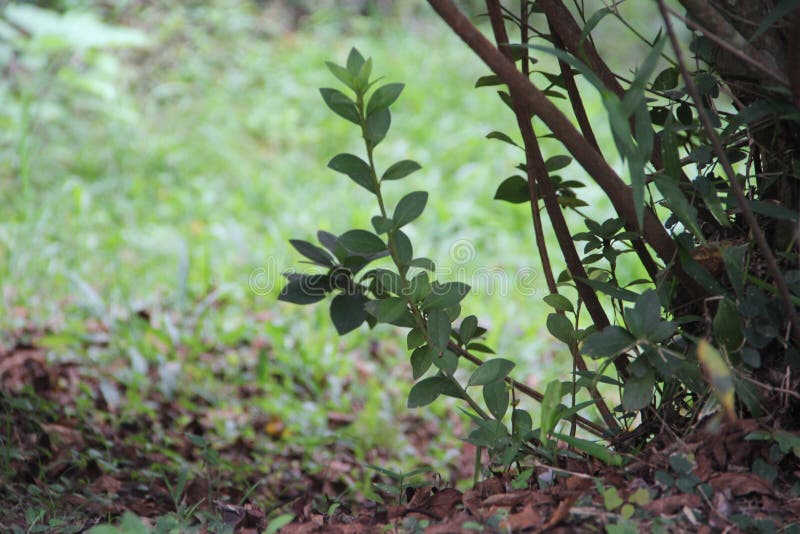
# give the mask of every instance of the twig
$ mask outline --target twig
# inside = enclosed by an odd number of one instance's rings
[[[699,118],[712,144],[713,149],[728,178],[742,214],[749,227],[758,247],[763,255],[770,273],[781,297],[790,325],[791,335],[796,345],[800,347],[800,326],[790,293],[773,254],[746,198],[732,166],[712,125],[695,84],[687,68],[669,16],[669,12],[663,0],[657,0],[661,14],[687,88],[697,108]]]

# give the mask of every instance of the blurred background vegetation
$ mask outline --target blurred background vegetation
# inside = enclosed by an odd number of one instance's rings
[[[147,390],[154,387],[169,395],[199,394],[213,403],[233,402],[212,381],[221,376],[232,383],[257,382],[265,393],[247,402],[282,420],[286,438],[312,440],[332,436],[324,423],[327,411],[358,412],[355,426],[344,432],[363,446],[388,445],[402,458],[402,442],[385,429],[403,408],[411,377],[402,334],[381,328],[340,338],[330,324],[326,305],[302,309],[276,302],[282,271],[300,259],[287,242],[291,236],[312,241],[317,227],[336,233],[352,226],[369,228],[370,209],[367,194],[324,166],[338,152],[360,150],[355,131],[324,107],[317,89],[332,83],[323,61],[342,61],[352,45],[374,59],[378,73],[407,85],[395,110],[392,131],[377,153],[378,165],[409,157],[424,165],[413,187],[430,191],[429,210],[408,230],[418,251],[476,288],[464,306],[489,328],[488,344],[520,365],[517,378],[536,385],[554,378],[552,360],[568,361],[562,346],[545,332],[545,282],[539,271],[527,205],[512,206],[492,199],[496,188],[523,158],[516,148],[484,137],[493,130],[514,132],[514,118],[491,88],[473,89],[476,79],[488,72],[422,2],[277,0],[271,1],[56,0],[6,3],[0,16],[0,343],[39,330],[52,358],[113,367],[116,378],[126,382],[124,405],[131,411],[148,410]],[[638,64],[628,57],[644,49],[609,16],[595,31],[618,32],[619,64]],[[611,145],[604,111],[590,98],[590,111],[603,144]],[[610,209],[587,187],[585,214],[602,214]],[[622,4],[628,20],[650,16],[644,1]],[[584,179],[575,163],[561,173],[567,179]],[[480,12],[481,1],[460,3],[474,16]],[[545,157],[561,148],[544,140]],[[353,375],[361,376],[359,390],[348,390]],[[440,462],[457,452],[441,448]],[[297,396],[299,384],[313,394]],[[102,351],[90,343],[103,339]]]

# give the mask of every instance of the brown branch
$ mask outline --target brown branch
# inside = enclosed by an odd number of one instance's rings
[[[544,395],[540,392],[522,383],[508,377],[504,380],[516,390],[540,403],[544,399]],[[595,435],[599,437],[606,437],[608,430],[582,416],[577,416],[576,420],[578,425]],[[478,366],[482,365],[484,361],[460,346],[452,342],[449,342],[448,349]]]
[[[756,48],[746,39],[706,0],[678,0],[691,15],[694,20],[689,19],[678,14],[671,9],[665,7],[668,13],[672,15],[701,32],[719,46],[741,59],[756,69],[766,74],[782,85],[789,86],[788,80],[779,70],[775,58],[769,54]],[[714,31],[710,31],[694,21],[702,21]]]
[[[592,288],[577,279],[586,277],[586,273],[581,262],[551,183],[535,133],[531,125],[530,113],[515,91],[511,91],[512,103],[518,126],[522,135],[526,157],[527,182],[536,240],[550,293],[557,295],[558,291],[552,272],[542,229],[536,184],[542,192],[546,209],[569,270],[576,282],[576,287],[590,314],[594,323],[601,329],[610,324],[600,301]],[[486,4],[499,49],[503,49],[508,42],[499,1],[495,0],[487,0]],[[590,394],[595,401],[604,420],[611,430],[619,430],[619,426],[599,392],[596,388],[589,388]],[[577,366],[582,372],[589,369],[574,343],[570,343],[570,351]],[[624,355],[614,360],[618,371],[622,377],[627,374],[627,359]]]
[[[707,113],[696,86],[686,66],[680,46],[672,26],[668,11],[663,0],[657,0],[659,8],[687,89],[693,100],[697,109],[699,118],[712,144],[713,149],[727,176],[742,214],[749,227],[758,247],[767,263],[767,267],[781,297],[790,325],[791,335],[796,345],[800,347],[800,326],[790,293],[773,254],[746,198],[743,189],[715,131]],[[687,0],[681,0],[688,3],[694,3]]]
[[[539,117],[592,177],[610,199],[617,213],[624,218],[634,231],[640,231],[659,257],[667,264],[672,261],[675,253],[675,245],[659,221],[649,208],[645,207],[643,229],[639,229],[631,190],[603,158],[574,127],[567,117],[537,88],[518,71],[513,63],[509,62],[454,5],[451,0],[429,0],[429,3],[440,16],[513,92],[517,93],[528,109]]]

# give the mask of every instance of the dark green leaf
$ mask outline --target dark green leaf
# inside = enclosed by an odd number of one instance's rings
[[[428,193],[423,191],[417,191],[405,195],[398,203],[395,209],[392,219],[396,227],[399,228],[411,222],[418,217],[423,211],[427,202],[428,197]]]
[[[467,295],[470,290],[470,286],[461,282],[446,282],[444,283],[434,282],[431,287],[431,291],[425,298],[423,302],[423,307],[425,310],[449,308],[457,304]]]
[[[606,445],[567,435],[553,432],[552,436],[559,439],[581,451],[602,461],[608,465],[619,467],[623,465],[623,457],[615,453],[609,448]]]
[[[331,318],[337,331],[340,335],[344,335],[360,326],[366,320],[366,315],[365,304],[369,301],[364,295],[356,294],[339,294],[331,301],[330,314]]]
[[[351,252],[359,254],[374,254],[386,250],[386,246],[382,240],[376,235],[370,232],[363,230],[351,230],[339,236],[338,243]]]
[[[514,175],[503,181],[498,188],[495,194],[494,199],[506,201],[512,203],[522,203],[529,202],[530,198],[528,188],[528,182],[522,176]]]
[[[480,77],[476,82],[475,87],[476,88],[490,86],[504,85],[500,78],[493,74],[492,75],[488,75]]]
[[[638,295],[634,292],[610,283],[588,278],[576,277],[576,280],[580,281],[591,287],[591,288],[604,293],[614,298],[625,301],[634,302]]]
[[[421,268],[432,272],[436,270],[435,263],[431,260],[427,258],[421,257],[420,258],[416,258],[412,260],[409,264],[409,266]]]
[[[676,114],[678,118],[681,123],[688,126],[692,124],[693,116],[692,112],[691,107],[687,102],[681,102],[681,104],[677,107]]]
[[[317,265],[328,267],[332,267],[335,265],[330,255],[324,250],[308,242],[301,240],[291,239],[290,242],[297,251]]]
[[[373,227],[378,235],[382,234],[387,232],[394,227],[394,223],[392,219],[379,216],[374,216],[371,220]]]
[[[672,212],[684,226],[688,230],[692,232],[701,242],[705,242],[705,238],[700,230],[697,219],[697,212],[695,207],[690,204],[681,190],[677,185],[673,178],[663,175],[657,175],[654,181],[656,186]]]
[[[574,342],[575,338],[575,330],[568,318],[561,314],[553,313],[548,315],[546,323],[548,331],[557,339],[567,344]]]
[[[494,350],[482,343],[473,342],[468,344],[466,348],[471,351],[493,354],[495,353]]]
[[[449,379],[443,376],[436,376],[423,379],[416,383],[410,390],[407,405],[408,408],[413,408],[425,406],[432,402],[442,393],[449,381]]]
[[[478,320],[476,316],[471,315],[464,318],[461,323],[459,331],[459,336],[462,343],[466,343],[473,338],[478,325]]]
[[[369,191],[375,194],[375,186],[369,165],[360,158],[352,154],[342,153],[332,158],[328,164],[329,168],[348,176],[354,181]]]
[[[391,180],[395,180],[403,178],[420,169],[421,169],[421,165],[413,160],[401,160],[390,166],[384,173],[382,177],[382,181]]]
[[[532,419],[530,415],[527,411],[520,409],[514,409],[512,413],[512,419],[513,431],[515,436],[525,436],[532,428]]]
[[[432,363],[438,368],[450,376],[455,372],[459,364],[458,356],[449,350],[445,350],[440,353],[433,356]]]
[[[406,266],[410,264],[413,260],[413,248],[410,240],[403,231],[398,230],[394,232],[394,243],[400,264]]]
[[[660,323],[661,307],[657,292],[651,289],[639,295],[633,308],[629,308],[625,310],[625,318],[629,329],[633,336],[638,339],[647,339],[651,330]]]
[[[642,409],[649,405],[653,395],[655,380],[655,374],[651,371],[643,377],[630,376],[625,383],[623,393],[623,407],[627,410],[633,411]]]
[[[388,108],[376,112],[369,116],[366,121],[365,136],[366,139],[373,147],[378,145],[385,137],[391,125],[391,114]]]
[[[380,286],[382,288],[387,291],[396,295],[401,295],[403,287],[401,278],[398,273],[385,269],[379,269],[374,269],[374,277]]]
[[[391,83],[378,88],[372,95],[367,106],[367,115],[369,116],[375,113],[389,108],[396,100],[404,88],[404,84],[400,83]]]
[[[592,334],[583,341],[580,348],[582,353],[593,358],[614,357],[634,346],[635,340],[627,331],[620,327],[616,326],[608,326],[603,330]]]
[[[508,388],[503,380],[499,380],[485,384],[483,388],[483,397],[487,407],[492,414],[497,420],[501,420],[504,416],[508,408],[510,395]]]
[[[302,305],[315,303],[325,298],[326,290],[330,290],[326,275],[293,275],[281,291],[278,298],[279,301]]]
[[[730,353],[738,351],[743,345],[745,340],[742,330],[741,319],[735,303],[727,298],[723,298],[718,304],[717,310],[713,322],[713,329],[716,340],[721,345]]]
[[[505,133],[498,131],[493,131],[486,135],[486,139],[495,139],[506,143],[519,148],[519,145]]]
[[[494,358],[486,361],[473,372],[468,381],[468,386],[485,385],[500,380],[504,380],[516,363],[509,360],[501,358]]]
[[[370,301],[366,306],[367,311],[375,317],[381,322],[389,323],[398,319],[406,313],[408,306],[404,298],[396,297],[389,297],[385,299]]]
[[[407,335],[407,347],[409,350],[418,348],[425,344],[426,340],[423,332],[417,327],[410,329]]]
[[[445,349],[450,337],[451,323],[447,313],[439,309],[430,311],[427,322],[428,332],[432,346],[435,351],[439,352]]]
[[[727,227],[730,227],[730,222],[718,196],[718,192],[709,178],[704,175],[699,175],[693,182],[695,189],[702,199],[706,206],[720,224]]]
[[[543,299],[545,303],[546,303],[558,311],[574,312],[574,308],[572,303],[567,298],[560,294],[555,293],[545,296]]]
[[[436,355],[433,349],[427,346],[423,346],[414,350],[411,356],[411,361],[413,377],[414,379],[418,379],[425,374],[432,364],[433,359]]]
[[[551,157],[546,160],[545,164],[546,170],[550,173],[557,171],[566,167],[572,162],[572,158],[570,156],[562,155],[557,155]]]
[[[327,106],[338,115],[356,124],[360,124],[360,120],[355,103],[351,99],[341,92],[335,89],[329,88],[321,88],[320,93]]]
[[[655,91],[664,91],[672,89],[676,87],[678,83],[678,69],[675,67],[668,67],[660,72],[653,81],[652,88]]]

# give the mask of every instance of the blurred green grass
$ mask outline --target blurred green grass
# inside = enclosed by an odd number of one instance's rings
[[[352,227],[369,228],[374,209],[367,193],[325,167],[329,158],[342,151],[362,151],[355,130],[324,107],[317,88],[335,84],[323,61],[343,61],[351,45],[374,59],[377,74],[408,84],[394,110],[392,130],[375,155],[380,168],[402,158],[416,159],[424,170],[388,188],[390,203],[412,188],[430,191],[429,208],[409,230],[417,251],[476,288],[464,306],[490,328],[487,344],[519,363],[517,378],[535,385],[570,374],[561,346],[546,333],[545,285],[532,236],[529,207],[493,201],[494,189],[523,157],[515,148],[483,137],[492,130],[515,132],[513,117],[491,88],[472,89],[486,69],[440,21],[413,13],[388,19],[353,17],[344,21],[327,11],[311,17],[300,30],[283,32],[266,12],[249,3],[234,8],[211,4],[204,7],[174,6],[118,15],[120,23],[141,30],[151,42],[145,49],[85,50],[77,57],[31,47],[16,86],[3,85],[4,96],[14,105],[4,111],[3,121],[16,128],[0,144],[6,163],[0,165],[0,291],[4,311],[0,316],[0,330],[7,332],[33,323],[67,330],[90,318],[116,324],[140,309],[175,310],[204,317],[197,333],[225,340],[264,336],[274,348],[279,364],[312,378],[330,409],[351,411],[353,399],[337,393],[335,385],[354,373],[371,340],[383,340],[396,370],[369,378],[358,432],[363,439],[392,443],[384,428],[393,411],[402,409],[410,377],[402,335],[384,327],[339,338],[328,321],[327,303],[303,309],[276,302],[282,273],[301,259],[288,244],[289,237],[312,240],[317,228],[340,233]],[[294,413],[297,433],[324,426],[324,411],[305,411],[289,390],[273,384],[263,410]],[[603,110],[589,97],[602,144],[610,144]],[[590,213],[611,217],[610,207],[589,187]],[[144,346],[145,358],[169,360],[174,357]],[[564,151],[556,142],[544,140],[545,157]],[[561,174],[582,178],[584,173],[574,164]],[[379,389],[393,396],[388,413]],[[196,311],[210,301],[221,304],[203,313]],[[553,257],[559,256],[552,236],[548,237]]]

